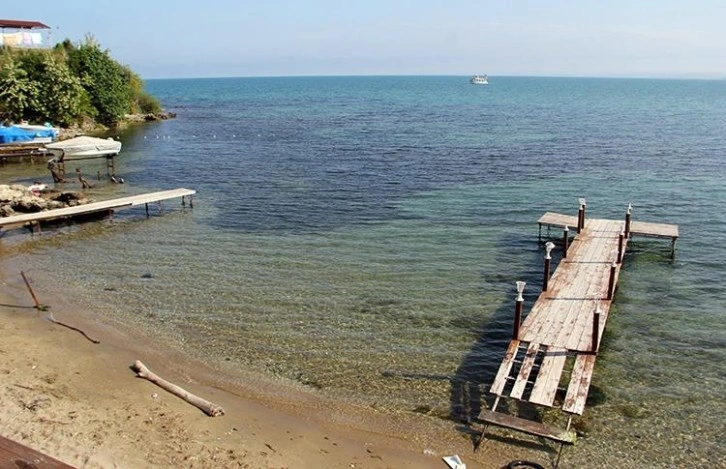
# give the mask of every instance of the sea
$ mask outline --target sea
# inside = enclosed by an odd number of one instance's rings
[[[159,340],[228,374],[243,370],[294,384],[333,401],[344,401],[385,413],[411,413],[450,423],[450,432],[459,432],[491,398],[487,393],[511,335],[517,281],[525,281],[525,313],[541,290],[544,251],[536,222],[547,210],[576,216],[580,198],[586,198],[588,217],[621,219],[632,204],[633,220],[677,224],[681,233],[672,257],[670,240],[634,238],[629,246],[584,416],[573,421],[581,437],[574,450],[566,452],[559,467],[726,467],[726,399],[726,80],[506,77],[491,76],[487,86],[472,85],[464,76],[380,76],[169,79],[148,80],[145,87],[176,118],[134,126],[108,135],[124,142],[114,168],[125,184],[110,184],[103,161],[79,162],[93,184],[88,195],[100,199],[182,187],[197,190],[191,209],[174,200],[151,206],[148,220],[143,208],[118,211],[111,221],[61,226],[32,237],[23,232],[6,234],[0,241],[5,257],[24,267],[45,296],[66,295],[103,317],[152,334]],[[2,182],[51,181],[43,164],[27,163],[1,166]],[[552,230],[558,262],[562,231]]]

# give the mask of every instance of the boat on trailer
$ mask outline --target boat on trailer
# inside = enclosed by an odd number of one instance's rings
[[[122,143],[111,138],[105,139],[87,136],[77,137],[45,145],[45,148],[49,151],[60,161],[68,161],[102,157],[104,156],[109,157],[116,155],[120,152]]]

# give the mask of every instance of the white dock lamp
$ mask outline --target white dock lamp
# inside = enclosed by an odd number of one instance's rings
[[[523,293],[526,282],[522,281],[517,281],[516,284],[517,294],[518,294],[515,305],[515,314],[513,326],[513,331],[512,336],[513,340],[518,340],[520,324],[521,324],[521,317],[524,298],[523,297]]]
[[[523,296],[523,292],[526,285],[526,282],[522,281],[517,281],[516,283],[516,287],[518,295],[516,301],[520,302],[524,302]]]
[[[552,242],[547,242],[545,245],[546,252],[545,259],[551,259],[551,253],[555,246],[556,245]]]
[[[548,288],[548,283],[550,275],[551,253],[555,246],[553,242],[547,242],[545,245],[546,252],[544,262],[544,271],[543,276],[542,291],[546,292]]]

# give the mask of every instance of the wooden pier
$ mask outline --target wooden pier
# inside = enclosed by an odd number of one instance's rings
[[[672,250],[679,235],[678,226],[631,221],[632,210],[629,206],[624,220],[586,219],[585,202],[582,198],[577,217],[548,212],[538,220],[541,236],[542,226],[563,228],[561,242],[562,258],[554,273],[550,276],[550,252],[555,246],[552,242],[547,242],[541,293],[524,321],[520,323],[523,299],[524,282],[519,281],[512,338],[490,390],[495,397],[492,409],[484,409],[478,418],[486,424],[480,436],[483,438],[489,425],[502,426],[571,445],[575,440],[575,432],[570,429],[572,415],[583,415],[598,351],[609,314],[628,241],[633,236],[659,237],[672,239]],[[496,411],[502,398],[527,402],[539,406],[559,408],[569,416],[566,429],[551,428],[541,423]],[[570,236],[577,233],[570,243]]]
[[[189,197],[189,206],[193,207],[193,196],[197,191],[189,189],[179,188],[175,189],[143,194],[114,199],[34,213],[23,214],[4,217],[0,217],[0,229],[9,228],[28,225],[40,229],[40,221],[47,221],[73,218],[93,214],[101,214],[105,213],[112,214],[116,210],[142,205],[146,207],[146,214],[149,215],[148,204],[161,201],[180,197],[184,207],[186,203],[186,197]]]

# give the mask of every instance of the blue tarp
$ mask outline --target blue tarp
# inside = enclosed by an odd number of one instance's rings
[[[3,126],[0,126],[0,143],[26,142],[34,140],[36,138],[49,138],[53,140],[57,137],[56,132],[48,123],[43,129],[39,128],[35,129],[24,129],[15,125],[7,127]]]

